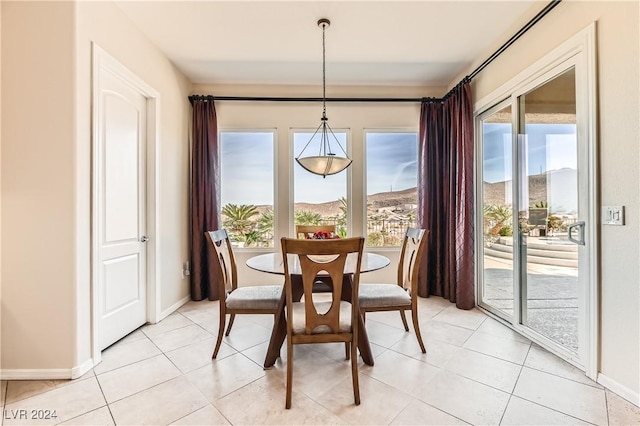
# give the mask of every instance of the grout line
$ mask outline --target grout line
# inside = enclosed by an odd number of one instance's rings
[[[431,407],[447,415],[455,418],[459,420],[465,424],[471,425],[472,424],[459,417],[455,415],[433,405],[429,403],[414,397],[414,399],[420,403],[422,403]],[[406,406],[405,409],[406,411]]]
[[[516,395],[513,395],[513,397],[518,398],[535,405],[554,412],[558,413],[589,425],[593,425],[595,426],[596,424],[591,422],[575,416],[544,405],[534,401],[532,401],[524,397]]]
[[[577,380],[559,375],[555,373],[547,371],[528,365],[522,365],[529,369],[548,375],[572,382],[576,384],[586,386],[592,389],[597,390],[605,391],[607,389],[603,387],[601,389],[600,387],[581,382]],[[596,382],[593,383],[597,384]]]
[[[165,384],[170,381],[179,378],[180,376],[184,376],[185,375],[181,374],[178,375],[143,389],[131,394],[110,402],[107,401],[107,405],[109,406],[116,403],[124,400],[139,394],[146,391],[150,390],[161,385]],[[105,396],[105,400],[106,402],[106,398]]]
[[[609,412],[609,405],[608,396],[606,391],[606,389],[604,393],[605,399],[605,407],[607,415],[607,425],[611,424],[610,423]]]
[[[500,419],[499,424],[502,424],[504,417],[509,406],[510,402],[514,395],[513,394],[517,385],[521,375],[524,369],[524,364],[531,350],[531,344],[529,344],[529,347],[522,364],[520,366],[520,370],[512,389],[510,393],[509,392],[509,397],[507,401],[507,403]]]
[[[142,359],[123,365],[120,366],[116,368],[96,374],[94,373],[95,377],[97,378],[100,376],[120,370],[127,367],[153,359],[161,356],[164,355],[164,352],[160,351],[161,352],[151,356],[147,358]]]
[[[512,393],[514,392],[521,375],[524,370],[524,368],[528,368],[533,370],[540,371],[547,374],[553,375],[560,378],[564,378],[559,376],[529,367],[530,366],[525,366],[523,361],[520,373],[512,391],[509,400],[508,404],[512,397],[519,398],[534,404],[564,415],[589,424],[593,424],[585,420],[563,412],[553,408],[544,405],[521,396],[515,395]],[[533,346],[533,341],[525,358],[525,362]],[[500,422],[502,424],[502,418]],[[503,415],[504,418],[504,412]]]
[[[522,366],[523,366],[526,360],[526,356],[528,355],[528,351],[527,354],[521,363],[509,360],[490,354],[485,353],[475,349],[466,347],[461,347],[461,349],[464,349],[469,351],[472,352],[483,355],[502,361],[510,363],[515,365]],[[519,343],[526,344],[522,342],[521,342]]]
[[[118,425],[117,424],[114,417],[109,403],[107,400],[99,380],[98,379],[97,374],[96,376],[94,372],[94,376],[100,390],[102,394],[107,408],[112,419],[114,423],[114,425]]]
[[[603,387],[602,388],[598,386],[602,386],[596,382],[592,382],[596,385],[593,385],[579,381],[575,379],[566,377],[555,373],[543,370],[534,366],[528,365],[522,365],[532,370],[551,375],[566,380],[598,390],[603,390],[607,389]],[[585,377],[588,378],[585,373]]]

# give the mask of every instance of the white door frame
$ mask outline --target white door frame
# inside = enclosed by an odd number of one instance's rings
[[[159,210],[158,182],[159,182],[158,172],[160,107],[160,93],[141,79],[95,43],[92,43],[92,157],[91,186],[92,190],[91,203],[91,321],[91,349],[94,366],[101,361],[99,318],[102,290],[99,286],[98,231],[97,226],[99,212],[97,208],[99,194],[97,173],[100,160],[97,147],[100,127],[98,123],[102,115],[102,107],[99,97],[101,89],[101,75],[106,72],[111,73],[145,97],[147,109],[146,149],[146,225],[148,240],[146,249],[147,279],[146,289],[147,293],[146,320],[150,323],[157,323],[160,312],[160,295],[158,263],[160,246],[158,238]]]
[[[600,338],[599,333],[599,295],[598,214],[597,178],[598,174],[597,150],[596,25],[592,23],[497,89],[491,94],[475,103],[474,110],[476,129],[476,143],[478,139],[478,117],[493,106],[508,99],[512,99],[512,111],[515,115],[515,100],[525,86],[530,85],[541,76],[562,64],[573,60],[576,71],[576,84],[581,88],[576,100],[577,114],[587,118],[584,122],[578,123],[577,133],[586,141],[587,147],[583,152],[584,157],[580,159],[588,174],[588,186],[579,188],[582,196],[586,197],[587,211],[589,218],[585,231],[585,237],[588,242],[588,259],[592,259],[581,272],[588,273],[588,284],[582,289],[585,306],[584,321],[588,328],[585,338],[582,363],[578,363],[569,352],[553,346],[542,336],[524,327],[507,323],[489,309],[483,308],[494,317],[515,329],[536,343],[540,343],[565,360],[584,369],[587,376],[595,381],[598,375]],[[476,300],[481,301],[481,289],[482,260],[478,258],[482,252],[482,240],[476,238]],[[476,229],[482,229],[482,218],[476,208]],[[514,269],[519,270],[520,259],[514,249]],[[476,177],[481,177],[479,162],[476,157]],[[481,197],[480,192],[476,189],[476,206],[480,205]],[[519,289],[515,288],[514,299],[520,301]],[[519,318],[518,303],[515,305],[514,318]],[[514,163],[517,157],[514,150]],[[513,194],[514,200],[518,194]],[[480,152],[477,145],[476,152]]]

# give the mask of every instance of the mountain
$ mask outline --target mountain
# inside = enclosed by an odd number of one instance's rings
[[[417,188],[413,187],[405,190],[385,192],[370,195],[367,197],[368,211],[377,211],[381,209],[398,206],[415,205],[417,202]],[[319,214],[323,217],[334,217],[341,214],[340,208],[343,204],[338,200],[334,201],[321,203],[295,203],[294,207],[296,211],[304,210]],[[259,212],[267,210],[270,206],[256,206]]]
[[[577,169],[563,168],[562,169],[549,171],[536,175],[532,175],[528,176],[529,183],[528,188],[528,199],[531,206],[536,202],[547,201],[550,208],[550,213],[569,213],[577,211],[578,192],[577,181]],[[512,180],[492,183],[486,182],[483,183],[485,204],[510,204],[511,200]]]

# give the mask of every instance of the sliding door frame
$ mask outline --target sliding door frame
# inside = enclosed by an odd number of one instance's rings
[[[584,370],[588,377],[596,380],[599,362],[599,264],[598,237],[597,154],[596,45],[596,23],[592,23],[489,95],[476,103],[474,108],[476,147],[476,206],[483,206],[482,175],[482,120],[487,114],[510,104],[512,109],[512,183],[512,198],[514,206],[513,224],[514,234],[513,264],[514,274],[521,269],[520,238],[517,226],[517,203],[519,195],[520,177],[516,174],[519,155],[518,130],[518,97],[545,81],[573,67],[576,75],[576,117],[578,138],[585,147],[579,149],[579,170],[586,174],[584,179],[578,178],[580,195],[586,199],[584,205],[588,219],[584,235],[589,244],[581,256],[587,260],[580,267],[580,274],[586,274],[579,299],[585,305],[580,307],[581,321],[587,329],[579,335],[585,340],[580,342],[580,359],[576,359],[575,354],[548,338],[520,324],[521,290],[516,279],[514,283],[514,312],[511,321],[483,303],[483,238],[476,238],[476,295],[478,306],[520,333],[574,365]],[[476,229],[483,230],[483,211],[478,207],[476,217]]]

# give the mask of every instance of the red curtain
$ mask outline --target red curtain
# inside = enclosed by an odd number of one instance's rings
[[[219,229],[220,178],[217,121],[214,102],[210,100],[193,100],[193,139],[191,173],[191,294],[192,300],[201,300],[207,298],[211,300],[219,299],[217,280],[214,267],[209,260],[209,247],[205,236],[205,232]]]
[[[418,211],[418,225],[430,231],[427,262],[420,277],[419,295],[425,297],[431,294],[441,296],[455,303],[458,308],[470,309],[475,306],[474,275],[473,173],[474,150],[473,111],[470,83],[464,80],[441,102],[423,102],[421,110],[419,142]]]

